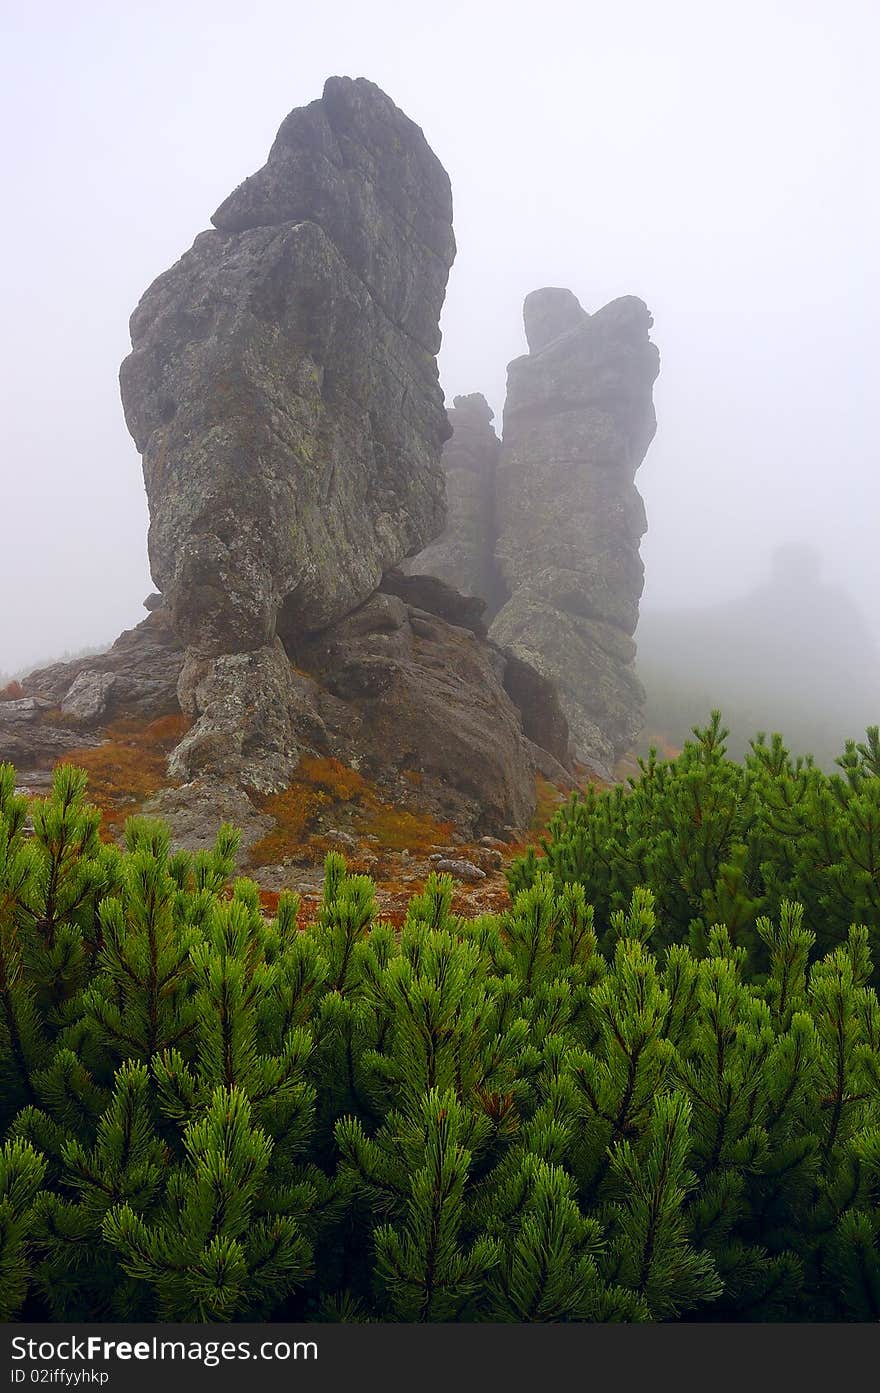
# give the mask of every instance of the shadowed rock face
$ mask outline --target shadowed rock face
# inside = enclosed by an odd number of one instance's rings
[[[526,297],[524,319],[530,353],[509,364],[502,450],[496,480],[496,561],[509,597],[494,618],[489,633],[557,683],[578,756],[600,772],[608,771],[618,756],[631,747],[641,725],[644,694],[632,666],[635,655],[634,633],[644,578],[638,543],[647,526],[643,503],[633,481],[657,427],[651,393],[660,358],[648,335],[652,320],[644,303],[633,296],[617,300],[589,316],[569,291],[545,288]]]
[[[437,576],[467,594],[482,597],[491,605],[495,597],[496,576],[493,552],[495,476],[501,445],[491,424],[494,414],[481,393],[455,397],[448,415],[452,434],[443,447],[442,462],[446,477],[447,525],[442,534],[413,560],[403,564],[406,572]]]
[[[274,670],[273,643],[320,629],[350,611],[375,589],[383,573],[438,534],[446,520],[440,450],[449,432],[437,375],[438,323],[454,249],[449,180],[420,131],[376,86],[362,79],[330,78],[321,99],[285,118],[265,166],[220,205],[209,231],[149,289],[131,318],[132,351],[121,367],[121,385],[127,424],[142,455],[150,515],[149,552],[153,576],[199,675],[187,691],[205,691],[204,659],[266,648],[265,666]],[[267,769],[267,787],[290,771]]]

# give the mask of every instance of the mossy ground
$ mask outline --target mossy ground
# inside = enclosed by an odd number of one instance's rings
[[[258,800],[260,811],[275,818],[276,827],[250,849],[251,866],[280,863],[311,851],[319,862],[333,843],[326,833],[336,827],[357,842],[374,843],[384,852],[405,852],[413,856],[430,853],[439,846],[449,845],[455,833],[451,823],[387,802],[373,785],[354,769],[333,758],[303,757],[291,785],[284,791]],[[354,868],[360,858],[355,854],[350,858]]]
[[[90,800],[100,808],[102,815],[102,834],[108,839],[119,835],[127,818],[137,812],[145,800],[169,783],[166,767],[169,755],[191,724],[190,717],[179,714],[164,716],[150,722],[120,720],[107,727],[105,742],[98,746],[70,750],[59,762],[84,769],[88,774]]]
[[[383,915],[393,922],[402,921],[409,898],[421,889],[437,854],[471,862],[484,871],[485,880],[457,886],[454,911],[468,915],[500,911],[508,901],[505,868],[511,859],[544,833],[552,815],[569,794],[539,774],[536,779],[536,807],[531,823],[519,837],[490,848],[457,834],[454,824],[417,808],[422,777],[417,770],[402,770],[402,802],[370,781],[358,770],[331,757],[304,756],[289,787],[276,794],[253,798],[257,808],[274,820],[274,828],[249,848],[246,869],[259,883],[261,868],[273,868],[269,886],[261,888],[261,899],[267,914],[277,910],[279,875],[302,895],[302,923],[314,916],[320,893],[316,880],[328,850],[342,851],[352,872],[369,874],[375,881]],[[73,748],[59,762],[77,765],[88,772],[90,796],[102,812],[102,835],[107,839],[119,838],[127,818],[138,812],[145,801],[168,784],[167,757],[191,724],[188,717],[173,714],[150,722],[117,721],[106,729],[104,742],[95,748]]]

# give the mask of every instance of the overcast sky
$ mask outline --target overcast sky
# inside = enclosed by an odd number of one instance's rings
[[[876,0],[543,0],[526,3],[250,0],[47,0],[33,7],[4,0],[1,38],[4,208],[0,240],[3,316],[0,490],[0,672],[108,639],[143,617],[142,600],[151,588],[146,557],[147,514],[138,455],[125,429],[118,393],[117,367],[128,349],[127,318],[150,281],[184,252],[231,188],[262,164],[283,115],[318,96],[329,74],[370,77],[419,123],[452,178],[458,251],[443,321],[442,381],[447,394],[483,390],[501,419],[507,361],[525,350],[520,307],[526,292],[541,285],[569,286],[589,311],[626,292],[648,301],[663,365],[655,393],[660,427],[638,480],[648,508],[646,607],[693,604],[733,595],[763,576],[774,543],[800,536],[821,545],[830,579],[859,591],[869,612],[880,587],[876,396],[878,293],[877,64],[880,12]]]

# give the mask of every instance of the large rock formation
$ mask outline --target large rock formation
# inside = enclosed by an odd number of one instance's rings
[[[418,129],[370,82],[333,78],[319,100],[285,119],[265,167],[232,194],[188,253],[149,289],[131,320],[133,348],[120,373],[126,418],[142,455],[150,513],[149,551],[158,593],[145,601],[151,615],[104,654],[35,672],[0,710],[0,751],[35,773],[72,749],[101,766],[110,788],[150,739],[152,809],[170,817],[180,840],[200,846],[214,810],[245,824],[247,845],[266,834],[266,797],[288,787],[310,761],[341,761],[370,778],[386,804],[441,817],[463,836],[525,826],[535,805],[535,773],[572,785],[568,726],[552,683],[487,635],[483,601],[397,567],[443,529],[445,514],[441,446],[450,433],[437,378],[438,321],[453,250],[449,181]],[[455,405],[456,472],[475,480],[481,526],[490,526],[491,479],[499,448],[483,398],[467,398]],[[469,516],[453,486],[455,516]]]
[[[617,757],[630,748],[641,726],[644,693],[634,671],[634,640],[644,573],[638,546],[647,525],[643,503],[633,481],[657,427],[651,391],[659,370],[659,355],[648,334],[653,320],[643,302],[635,297],[620,298],[589,316],[568,290],[547,288],[528,295],[523,309],[529,353],[509,364],[501,459],[497,473],[495,557],[509,596],[490,625],[492,635],[557,682],[579,757],[600,772],[609,772]]]
[[[489,600],[490,635],[557,684],[579,759],[608,778],[618,757],[631,747],[640,727],[644,693],[634,671],[634,633],[643,581],[639,544],[647,519],[633,479],[656,429],[651,389],[659,368],[658,352],[648,337],[652,319],[641,300],[623,297],[590,316],[567,289],[545,288],[526,297],[524,316],[529,353],[510,364],[501,453],[490,446],[489,408],[476,410],[483,397],[458,398],[450,418],[454,433],[443,451],[450,497],[455,499],[444,536],[406,564],[411,573],[429,572]]]
[[[411,574],[420,573],[436,576],[467,594],[484,598],[491,607],[496,597],[496,568],[493,554],[496,471],[501,444],[491,424],[494,414],[482,393],[455,397],[448,415],[452,434],[443,447],[442,462],[446,477],[447,525],[441,535],[414,559],[404,563],[403,569]]]
[[[226,199],[188,253],[150,287],[131,318],[132,352],[122,366],[121,385],[127,423],[143,458],[150,517],[149,552],[153,574],[188,653],[180,690],[185,707],[198,719],[211,709],[204,732],[196,725],[178,762],[179,773],[198,774],[213,766],[225,710],[230,740],[242,741],[241,722],[255,727],[248,777],[257,787],[280,787],[298,754],[294,716],[300,705],[281,643],[331,624],[369,596],[385,571],[435,536],[444,523],[443,477],[437,458],[449,431],[437,377],[438,321],[454,251],[449,180],[420,131],[376,86],[362,79],[330,78],[321,99],[291,113],[282,124],[266,165]]]

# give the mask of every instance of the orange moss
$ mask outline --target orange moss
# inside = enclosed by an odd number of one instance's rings
[[[315,863],[333,846],[318,830],[316,825],[321,814],[338,811],[357,837],[377,839],[372,848],[378,852],[409,851],[412,855],[425,854],[435,846],[449,841],[454,831],[451,824],[386,803],[372,785],[356,770],[333,758],[308,756],[299,762],[292,785],[280,793],[259,800],[260,810],[274,818],[274,829],[252,846],[249,854],[251,866],[282,862],[296,853],[308,852]],[[372,860],[353,851],[345,854],[352,871],[372,869]]]
[[[274,818],[276,826],[250,848],[249,862],[254,866],[283,861],[306,843],[308,832],[322,807],[331,802],[330,796],[323,790],[296,783],[280,793],[259,799],[260,810]]]
[[[402,771],[403,777],[411,784],[416,787],[420,787],[423,782],[423,775],[420,771],[412,769],[406,769]]]
[[[168,755],[190,726],[190,719],[182,715],[170,715],[148,723],[129,720],[117,722],[107,728],[106,739],[100,746],[72,750],[57,763],[74,765],[85,770],[89,779],[89,798],[102,811],[102,832],[107,839],[120,830],[126,819],[138,810],[141,804],[168,782],[166,767]]]
[[[0,701],[7,701],[18,700],[24,697],[25,693],[21,683],[16,680],[12,680],[0,690]]]
[[[376,836],[381,851],[398,851],[407,850],[413,855],[426,854],[438,845],[448,844],[455,831],[451,823],[438,821],[429,815],[413,813],[405,809],[384,803],[374,797],[368,800],[363,812],[356,819],[355,824],[358,831],[365,836]]]
[[[337,801],[352,801],[360,798],[369,791],[369,786],[362,776],[354,769],[333,758],[303,757],[296,771],[298,782],[306,783],[324,791]]]
[[[277,914],[280,897],[280,893],[268,890],[260,889],[259,894],[261,906],[268,916],[273,917]]]

